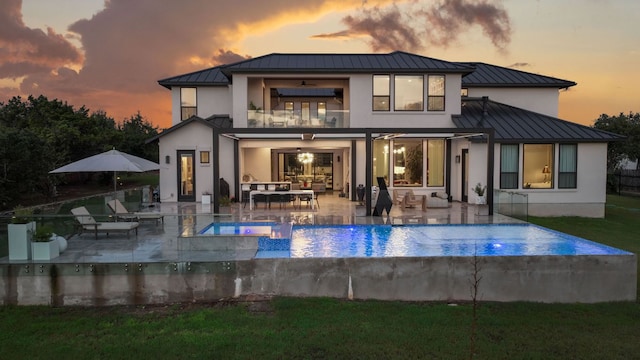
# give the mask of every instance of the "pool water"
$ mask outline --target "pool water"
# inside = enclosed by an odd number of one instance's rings
[[[201,230],[198,234],[201,235],[235,235],[258,236],[269,236],[275,223],[271,222],[258,222],[254,223],[213,223]]]
[[[570,235],[529,224],[502,224],[498,225],[363,225],[293,226],[289,251],[272,251],[268,248],[259,248],[256,258],[340,258],[363,257],[418,257],[441,256],[475,256],[576,255],[618,255],[631,253]]]

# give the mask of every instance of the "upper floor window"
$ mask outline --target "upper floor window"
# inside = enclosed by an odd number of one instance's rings
[[[326,106],[326,102],[318,102],[317,105],[317,116],[320,121],[323,122],[326,120],[326,110],[327,112]]]
[[[390,111],[390,75],[373,75],[373,111]]]
[[[423,76],[419,75],[396,75],[394,78],[394,111],[423,111],[424,109],[423,102],[424,104],[424,93]]]
[[[428,102],[427,111],[445,111],[445,75],[428,75]]]
[[[181,120],[186,120],[193,116],[197,115],[197,93],[196,88],[185,88],[187,87],[179,89],[181,90],[180,94],[181,98],[180,97],[181,109]]]

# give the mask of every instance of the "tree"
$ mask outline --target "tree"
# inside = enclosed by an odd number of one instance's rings
[[[49,175],[49,171],[68,163],[115,148],[154,161],[158,161],[158,147],[154,144],[144,144],[147,139],[157,135],[157,130],[138,113],[118,126],[114,120],[101,111],[91,113],[84,107],[77,108],[56,99],[50,100],[43,96],[36,97],[30,96],[25,100],[20,97],[13,97],[6,104],[0,103],[0,208],[10,208],[35,193],[48,197],[52,196],[54,186],[61,177]]]
[[[607,168],[611,172],[619,169],[621,161],[625,158],[635,160],[640,158],[640,113],[635,113],[631,112],[627,115],[621,113],[617,116],[611,116],[603,114],[596,120],[593,126],[595,128],[615,133],[627,137],[622,141],[617,141],[609,143],[608,150]]]

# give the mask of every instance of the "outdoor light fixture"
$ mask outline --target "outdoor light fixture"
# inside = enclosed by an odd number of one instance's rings
[[[456,163],[460,163],[461,161],[461,157],[460,155],[456,155],[455,157],[455,161]]]

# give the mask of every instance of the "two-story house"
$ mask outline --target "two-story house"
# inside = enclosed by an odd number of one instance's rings
[[[202,193],[220,193],[218,178],[224,178],[230,185],[231,195],[239,199],[241,184],[248,181],[285,181],[307,186],[314,182],[324,183],[327,188],[347,195],[345,201],[355,198],[356,185],[374,186],[376,178],[384,178],[390,189],[412,189],[414,193],[427,195],[440,191],[447,192],[453,201],[475,202],[475,184],[487,185],[489,203],[495,194],[514,191],[528,196],[529,215],[568,215],[604,217],[607,142],[619,139],[617,135],[557,119],[559,91],[575,86],[574,82],[481,63],[444,61],[403,52],[393,52],[388,54],[273,54],[160,80],[159,84],[172,91],[172,126],[150,141],[158,141],[160,156],[160,193],[162,202],[199,201]]]

